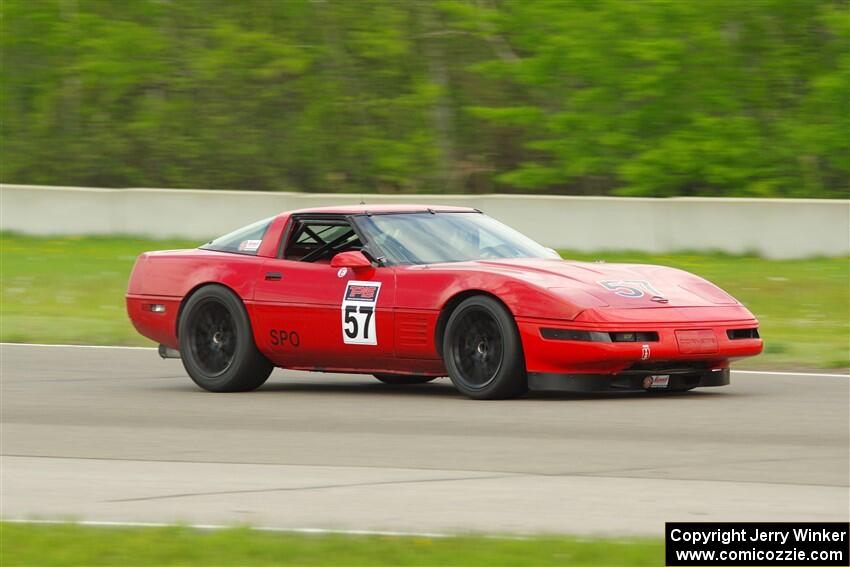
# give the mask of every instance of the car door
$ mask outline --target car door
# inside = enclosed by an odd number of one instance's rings
[[[293,218],[292,225],[285,233],[281,257],[266,260],[260,273],[261,279],[255,288],[254,303],[258,347],[278,365],[298,368],[349,370],[373,370],[391,367],[394,356],[394,323],[395,273],[393,268],[379,267],[357,270],[330,267],[330,261],[335,252],[357,250],[360,244],[351,226],[344,217]],[[349,231],[354,235],[319,256],[311,256],[323,247],[345,236]]]

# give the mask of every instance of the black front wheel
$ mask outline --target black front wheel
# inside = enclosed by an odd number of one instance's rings
[[[384,383],[392,385],[407,385],[422,384],[430,382],[436,379],[436,377],[412,375],[377,374],[374,374],[375,378]]]
[[[515,322],[509,311],[496,299],[482,295],[467,298],[453,311],[447,323],[443,341],[443,355],[450,378],[457,389],[464,394],[475,399],[501,399],[519,396],[527,391],[527,378],[521,342]]]
[[[248,391],[258,388],[266,381],[274,366],[256,349],[249,318],[242,302],[232,291],[220,285],[210,285],[199,290],[188,299],[183,309],[178,327],[181,358],[188,374],[197,385],[206,390],[214,392]]]

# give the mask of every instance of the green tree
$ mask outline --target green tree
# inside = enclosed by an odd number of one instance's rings
[[[850,177],[850,21],[847,0],[780,0],[691,2],[684,0],[323,0],[133,0],[4,0],[0,5],[0,177],[5,182],[106,186],[143,186],[363,192],[525,191],[551,193],[649,195],[847,196]]]

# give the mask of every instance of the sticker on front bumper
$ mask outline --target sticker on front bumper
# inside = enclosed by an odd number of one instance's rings
[[[649,377],[651,378],[650,388],[667,388],[669,385],[670,375],[654,375]]]

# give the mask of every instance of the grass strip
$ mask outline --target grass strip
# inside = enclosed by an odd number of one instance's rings
[[[216,530],[198,530],[186,527],[127,528],[121,527],[92,527],[69,523],[54,525],[19,524],[0,522],[0,562],[4,567],[23,566],[125,566],[150,565],[169,566],[220,565],[381,566],[386,565],[451,566],[547,566],[551,565],[592,566],[655,566],[663,564],[663,545],[660,540],[648,539],[618,540],[545,537],[522,539],[504,539],[469,536],[453,537],[310,535],[259,531],[243,528]]]

